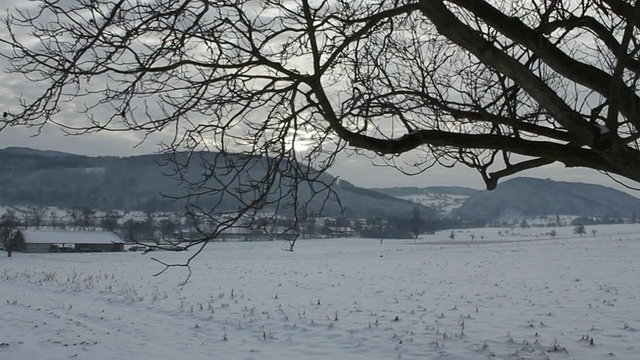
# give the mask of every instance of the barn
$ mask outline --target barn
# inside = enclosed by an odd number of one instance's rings
[[[11,246],[14,251],[30,252],[61,252],[65,251],[72,252],[115,252],[124,251],[124,243],[118,235],[112,232],[102,231],[72,231],[23,229],[19,231],[11,241]]]

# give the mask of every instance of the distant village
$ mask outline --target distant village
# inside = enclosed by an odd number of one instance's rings
[[[303,219],[267,214],[261,217],[241,218],[231,226],[216,230],[216,224],[224,223],[224,218],[217,219],[192,217],[175,212],[101,211],[85,208],[60,209],[55,207],[13,207],[0,207],[0,227],[16,229],[5,242],[15,251],[39,252],[96,251],[122,251],[131,246],[125,248],[124,244],[165,244],[186,243],[190,241],[200,239],[203,233],[217,233],[211,241],[255,241],[288,240],[298,238],[335,238],[358,237],[395,238],[414,238],[420,232],[429,231],[423,224],[417,224],[422,219],[355,219],[324,217],[311,217]]]
[[[352,219],[348,218],[318,217],[295,218],[271,214],[235,219],[189,216],[176,212],[151,212],[115,210],[103,211],[86,208],[61,209],[56,207],[0,206],[0,249],[29,252],[106,252],[131,250],[169,249],[179,243],[178,250],[193,242],[201,241],[206,233],[214,235],[206,240],[216,242],[239,241],[265,241],[282,240],[293,241],[300,238],[347,238],[354,237],[384,239],[416,239],[420,234],[433,233],[438,230],[478,227],[532,227],[581,226],[597,224],[636,223],[635,213],[631,219],[616,218],[578,217],[543,216],[488,223],[482,222],[465,222],[453,219],[422,219],[416,209],[411,219],[396,218]],[[226,223],[233,224],[228,226],[219,226]]]

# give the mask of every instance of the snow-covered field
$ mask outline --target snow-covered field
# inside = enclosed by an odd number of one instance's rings
[[[186,285],[181,284],[187,273],[183,267],[171,270],[156,278],[152,275],[163,268],[150,257],[179,262],[192,253],[28,254],[16,253],[13,258],[0,257],[0,359],[410,359],[640,359],[640,225],[587,227],[588,234],[581,238],[573,237],[572,228],[557,228],[557,239],[545,239],[544,229],[493,229],[460,230],[451,241],[448,232],[422,237],[417,244],[410,240],[343,239],[298,241],[295,253],[283,251],[283,242],[210,244],[192,265],[193,274]]]

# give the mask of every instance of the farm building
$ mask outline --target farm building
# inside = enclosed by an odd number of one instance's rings
[[[30,252],[58,252],[62,251],[79,252],[113,252],[124,251],[124,244],[121,238],[116,234],[112,232],[102,231],[70,231],[48,230],[37,230],[27,229],[25,230],[20,230],[11,241],[11,246],[14,251]]]

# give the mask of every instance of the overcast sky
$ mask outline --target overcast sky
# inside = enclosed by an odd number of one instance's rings
[[[46,150],[54,150],[93,156],[104,155],[127,156],[153,153],[159,150],[160,137],[151,137],[141,144],[138,135],[129,133],[106,133],[78,136],[66,136],[56,127],[46,127],[37,137],[34,129],[22,128],[8,128],[0,133],[0,148],[12,146],[22,146]],[[342,156],[329,172],[359,186],[370,187],[454,185],[480,189],[485,187],[478,173],[473,170],[460,166],[452,169],[437,167],[415,176],[407,176],[393,169],[374,166],[370,160],[362,156]],[[632,191],[621,186],[606,176],[595,171],[576,168],[566,168],[557,163],[542,168],[521,173],[515,176],[529,176],[564,181],[595,183],[621,189],[640,197],[640,191]],[[17,96],[30,93],[38,89],[39,84],[30,82],[18,76],[5,73],[7,66],[6,60],[0,59],[0,111],[10,111],[17,108]],[[1,16],[7,13],[7,1],[0,5]],[[84,116],[74,113],[64,114],[71,118]],[[373,160],[374,163],[381,164],[380,161]],[[0,29],[1,37],[4,30]]]
[[[106,155],[127,156],[154,153],[159,150],[159,139],[150,138],[138,146],[139,139],[132,134],[118,133],[106,133],[77,136],[67,136],[57,129],[49,126],[39,136],[34,136],[34,130],[25,128],[9,128],[0,133],[0,148],[12,146],[22,146],[45,150],[53,150],[93,156]],[[394,169],[380,167],[381,161],[370,160],[363,156],[354,155],[340,157],[330,172],[356,185],[366,187],[417,186],[455,185],[481,189],[485,187],[478,173],[471,169],[461,166],[452,169],[441,167],[435,167],[419,175],[407,176]],[[579,168],[566,168],[561,164],[556,163],[546,167],[521,173],[514,176],[527,176],[552,179],[559,181],[569,181],[595,183],[620,189],[640,197],[640,191],[631,191],[620,186],[606,176],[595,171]],[[15,101],[3,90],[0,94],[0,109],[10,108]],[[1,74],[0,83],[5,83],[7,75]],[[27,87],[36,85],[25,82],[23,86]]]

